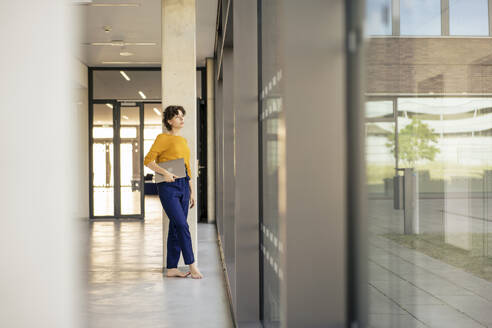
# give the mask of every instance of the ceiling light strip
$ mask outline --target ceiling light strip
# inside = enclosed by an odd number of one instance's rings
[[[136,61],[103,61],[100,63],[105,64],[116,64],[120,65],[123,64],[148,64],[159,65],[162,63],[158,62],[148,62],[144,61],[140,62]]]
[[[121,75],[128,81],[130,81],[130,79],[128,75],[123,71],[120,71]]]
[[[116,46],[120,47],[125,46],[154,46],[158,44],[154,42],[132,42],[116,41],[112,41],[110,42],[94,42],[82,43],[83,45],[100,46]]]
[[[136,3],[74,3],[74,5],[80,6],[99,7],[140,7],[140,4]]]

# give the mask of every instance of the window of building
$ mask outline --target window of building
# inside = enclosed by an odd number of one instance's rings
[[[426,36],[441,35],[441,13],[440,0],[401,0],[400,5],[400,34],[405,35]]]
[[[450,35],[466,35],[485,36],[489,34],[488,9],[488,0],[449,0],[450,27]]]
[[[366,30],[369,35],[392,35],[391,12],[391,0],[367,0],[366,11]]]

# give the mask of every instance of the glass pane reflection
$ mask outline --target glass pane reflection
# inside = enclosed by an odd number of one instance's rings
[[[459,0],[449,0],[450,30],[450,35],[471,35],[484,36],[489,34],[488,7],[488,0],[469,0],[465,1]]]
[[[441,11],[440,0],[401,0],[400,5],[400,31],[401,35],[441,35]]]
[[[487,326],[489,322],[483,311],[484,308],[492,308],[490,293],[492,289],[492,173],[492,101],[487,68],[478,64],[487,61],[491,54],[487,38],[410,38],[403,36],[390,38],[369,38],[367,50],[366,80],[367,90],[365,113],[369,240],[369,318],[371,327],[392,327],[449,326],[470,327],[478,325]],[[440,1],[401,0],[401,35],[441,35]],[[408,192],[403,196],[416,195],[415,199],[407,204],[405,209],[395,209],[395,199],[412,178],[415,179],[415,193]],[[413,174],[398,188],[397,168],[413,168]],[[477,11],[477,2],[461,1],[463,20],[469,12]],[[418,230],[412,233],[405,233],[405,222],[418,224]],[[450,7],[457,5],[459,1],[450,1]],[[414,210],[416,214],[410,217],[408,210]]]
[[[97,216],[114,215],[114,186],[113,175],[114,161],[113,120],[113,108],[104,104],[94,104],[93,121],[93,142],[92,146],[93,158],[93,175],[92,173],[93,183],[94,215]]]
[[[121,203],[121,214],[125,215],[141,213],[141,194],[142,190],[140,168],[140,115],[140,107],[121,107],[120,150],[120,181]]]
[[[280,281],[283,276],[280,266],[280,254],[283,249],[279,237],[279,193],[278,189],[279,181],[278,177],[279,171],[279,131],[282,109],[282,56],[279,35],[281,4],[279,0],[261,1],[261,44],[262,50],[260,64],[262,80],[260,111],[262,172],[260,172],[262,184],[262,210],[260,224],[261,231],[260,250],[262,265],[261,277],[262,281],[262,309],[263,317],[262,323],[264,327],[280,327]]]
[[[391,12],[391,0],[368,0],[366,3],[366,23],[367,33],[370,35],[392,35]]]
[[[137,100],[144,99],[140,93],[140,90],[148,101],[150,99],[161,100],[161,72],[157,70],[141,70],[122,71],[116,70],[93,70],[93,81],[94,85],[93,89],[94,95],[94,99],[98,99]],[[130,78],[128,81],[121,72],[124,72],[126,76]]]
[[[144,104],[144,154],[147,154],[151,147],[158,134],[162,133],[162,104]],[[144,167],[144,176],[150,174],[154,175],[154,171],[145,166]]]

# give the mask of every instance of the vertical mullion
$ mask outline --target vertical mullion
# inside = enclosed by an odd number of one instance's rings
[[[94,106],[93,99],[93,70],[89,67],[88,74],[88,89],[89,119],[89,129],[88,133],[89,137],[89,204],[89,217],[94,219],[94,208],[93,185],[93,127],[93,104]]]
[[[120,102],[114,102],[113,105],[114,109],[113,113],[114,123],[114,137],[113,141],[114,147],[114,166],[113,170],[114,176],[114,211],[115,218],[120,218],[121,214],[121,208],[120,204],[121,198],[120,191],[121,193],[120,182]]]
[[[345,36],[348,42],[351,35],[355,35],[356,42],[346,50],[345,74],[346,78],[345,105],[344,105],[346,125],[345,133],[346,141],[346,172],[345,181],[346,239],[344,244],[346,261],[345,267],[347,279],[345,283],[346,291],[346,327],[368,327],[368,310],[369,306],[368,293],[367,231],[365,199],[366,195],[365,185],[367,180],[365,176],[366,168],[366,163],[363,155],[365,150],[365,103],[366,99],[363,92],[365,88],[365,44],[360,36],[364,34],[364,28],[363,24],[366,11],[364,0],[351,0],[346,2],[346,25]],[[392,35],[400,35],[399,22],[399,1],[392,0]]]
[[[448,36],[450,35],[449,16],[449,0],[441,0],[441,35],[444,36]]]
[[[392,0],[391,10],[392,22],[392,35],[395,36],[399,36],[400,34],[400,0]]]
[[[145,206],[144,202],[145,200],[145,196],[144,192],[145,192],[144,169],[143,163],[144,141],[144,105],[141,101],[139,104],[140,124],[139,153],[140,151],[139,159],[140,165],[139,163],[140,171],[140,181],[141,203],[141,212],[140,214],[142,219],[146,218],[145,217]]]
[[[395,138],[394,136],[395,144],[395,150],[394,148],[395,154],[395,164],[396,174],[394,175],[397,175],[397,171],[399,167],[399,156],[398,137],[398,113],[397,102],[397,98],[394,98],[392,101],[393,106],[393,110],[395,126]]]
[[[492,25],[491,21],[492,15],[492,0],[488,0],[488,20],[489,32],[489,36],[492,36]]]
[[[258,29],[257,27],[258,39],[258,130],[259,134],[258,139],[258,154],[259,178],[258,191],[259,201],[258,205],[259,213],[259,232],[258,230],[259,238],[259,245],[260,249],[259,254],[259,290],[260,288],[259,297],[260,297],[259,306],[260,322],[264,325],[264,279],[263,256],[261,246],[263,242],[263,233],[262,229],[263,225],[263,164],[263,136],[262,107],[262,102],[261,91],[263,87],[262,84],[262,0],[258,0],[257,7],[258,14],[257,19]]]

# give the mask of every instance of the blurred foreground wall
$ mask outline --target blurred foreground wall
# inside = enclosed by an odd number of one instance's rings
[[[1,214],[0,241],[0,327],[80,327],[84,325],[79,309],[82,305],[80,278],[80,241],[83,218],[87,216],[87,145],[87,116],[85,106],[83,78],[74,76],[73,71],[84,72],[84,67],[71,56],[72,43],[75,38],[74,28],[78,25],[70,14],[69,2],[49,0],[43,1],[0,1],[0,41],[2,48],[0,55],[0,108],[2,116],[0,123],[1,156],[0,161],[1,182],[0,197]]]

